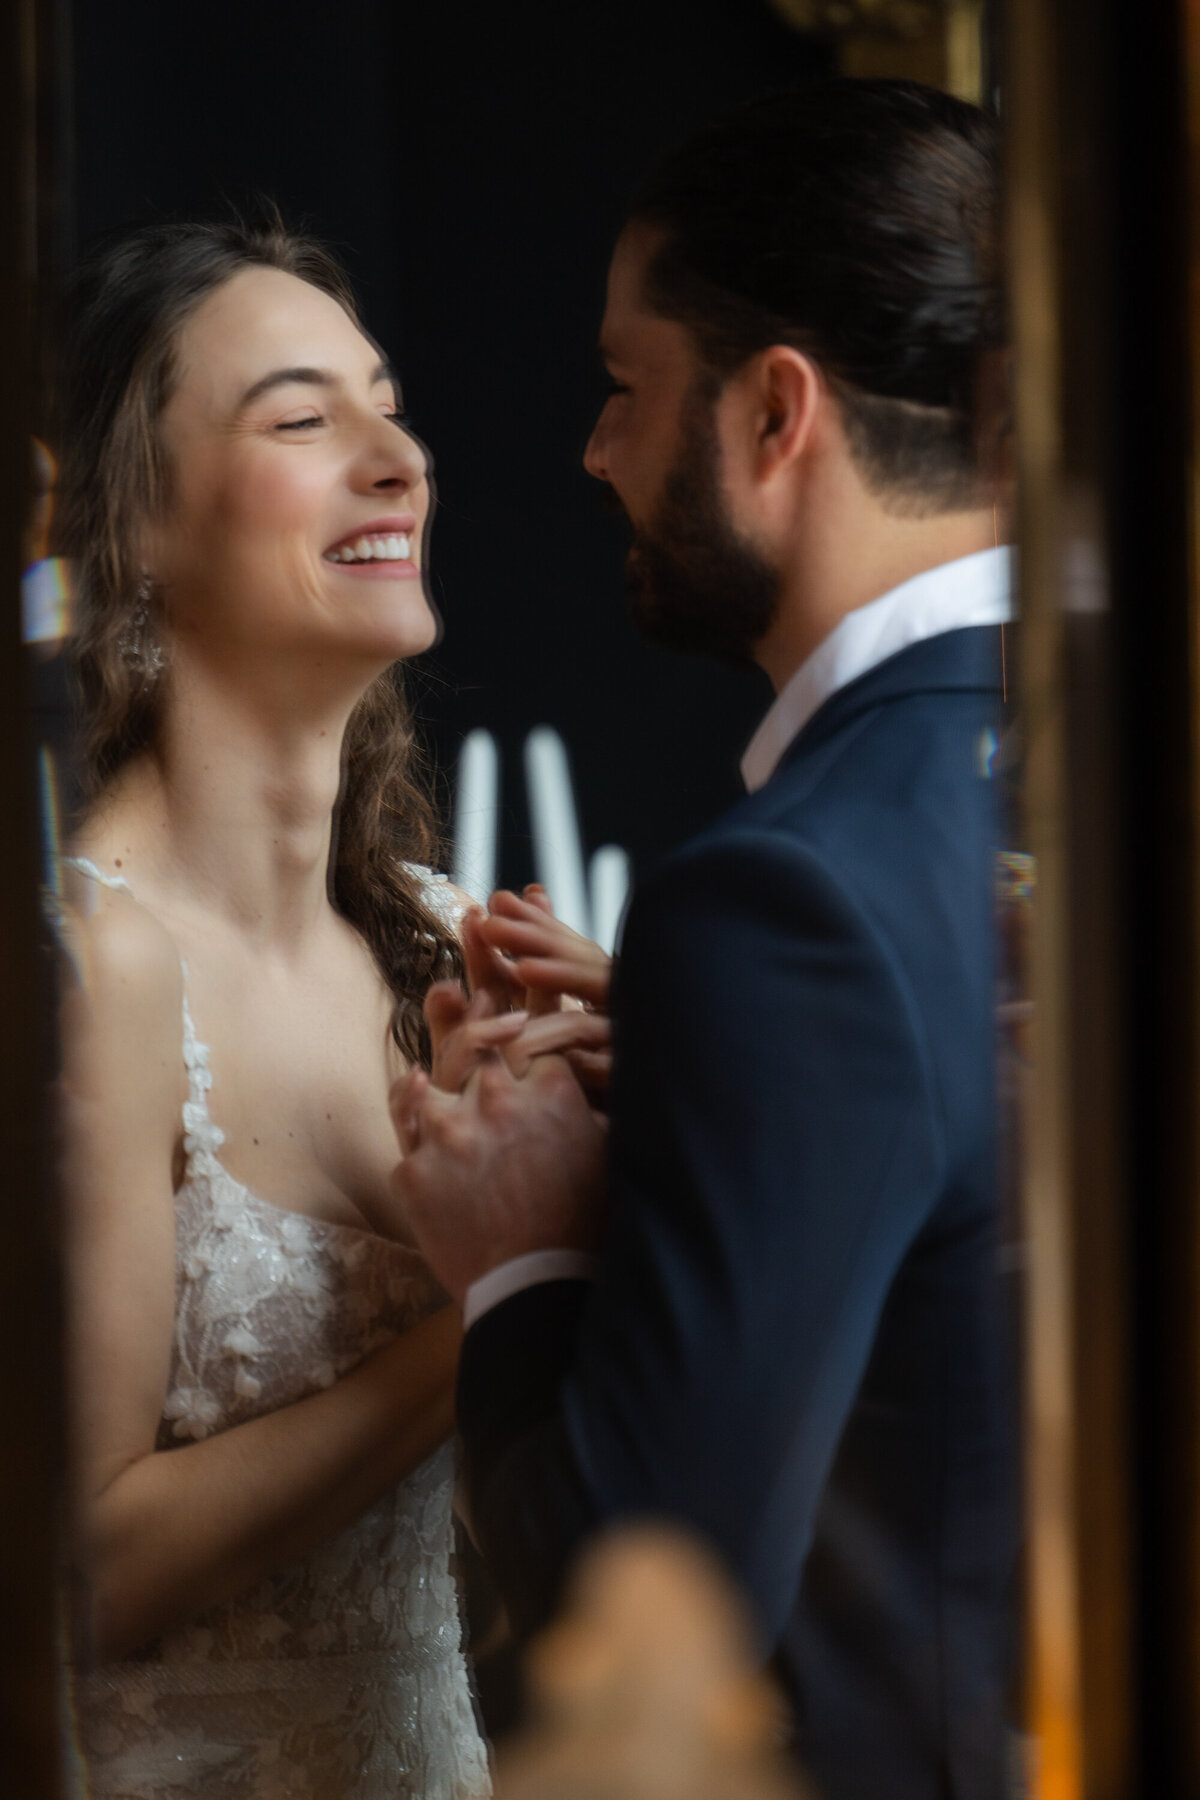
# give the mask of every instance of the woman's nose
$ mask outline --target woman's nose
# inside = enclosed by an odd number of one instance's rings
[[[424,445],[407,428],[397,425],[391,418],[380,415],[378,425],[374,430],[368,456],[364,460],[369,484],[377,489],[409,490],[427,477],[432,467],[432,458]]]

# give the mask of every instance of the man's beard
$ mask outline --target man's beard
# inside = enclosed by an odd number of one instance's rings
[[[744,663],[775,620],[780,600],[780,572],[737,533],[729,517],[720,487],[720,451],[713,398],[699,387],[683,402],[680,453],[667,477],[654,516],[645,530],[637,530],[625,566],[630,615],[637,628],[652,641],[673,648],[710,654]]]

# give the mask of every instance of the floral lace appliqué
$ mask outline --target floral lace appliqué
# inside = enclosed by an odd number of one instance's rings
[[[475,1800],[490,1793],[486,1757],[471,1699],[452,1564],[452,1446],[446,1445],[355,1524],[305,1558],[128,1658],[79,1675],[76,1697],[92,1800]],[[184,1110],[186,1172],[176,1200],[177,1256],[176,1321],[168,1394],[157,1441],[160,1452],[208,1436],[324,1388],[438,1305],[443,1297],[416,1252],[361,1231],[285,1211],[253,1195],[218,1160],[224,1136],[208,1114],[212,1075],[185,998],[183,1047],[189,1090]]]

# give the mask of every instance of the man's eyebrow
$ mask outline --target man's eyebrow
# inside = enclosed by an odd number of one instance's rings
[[[280,386],[298,384],[329,388],[342,385],[342,378],[332,371],[309,367],[293,367],[272,371],[255,382],[242,396],[238,410],[243,411],[262,396]],[[385,361],[379,363],[371,374],[368,386],[373,386],[385,381],[396,383],[396,377],[391,365]]]

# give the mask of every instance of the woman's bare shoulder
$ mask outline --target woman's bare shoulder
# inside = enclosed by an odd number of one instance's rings
[[[184,1056],[183,969],[176,945],[160,921],[128,891],[64,867],[58,932],[72,969],[61,984],[62,1081],[74,1211],[95,1223],[138,1203],[138,1195],[153,1194],[149,1217],[158,1217],[161,1204],[171,1198],[173,1162],[181,1134],[189,1081]]]
[[[183,969],[180,953],[170,933],[117,876],[101,879],[102,869],[89,872],[64,863],[58,933],[93,1008],[142,1025],[156,1038],[160,1029],[178,1039],[183,997]]]

